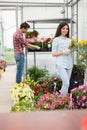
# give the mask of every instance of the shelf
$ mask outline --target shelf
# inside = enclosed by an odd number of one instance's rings
[[[31,20],[27,20],[27,22],[33,23],[37,24],[35,23],[50,23],[48,24],[53,23],[58,23],[63,22],[72,23],[70,22],[74,23],[75,23],[75,22],[68,18],[62,18],[58,19],[56,18],[54,19],[43,19]]]
[[[47,47],[47,50],[46,48],[42,48],[40,49],[27,49],[28,52],[50,52],[51,50],[50,51]]]

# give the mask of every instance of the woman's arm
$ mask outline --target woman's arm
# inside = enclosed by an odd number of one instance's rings
[[[62,51],[59,51],[58,48],[58,39],[57,38],[53,40],[52,47],[52,56],[55,57],[63,55],[69,55],[71,52],[71,50],[67,48]]]
[[[63,52],[61,51],[57,51],[58,47],[58,38],[55,38],[52,43],[52,56],[55,57],[63,55]]]
[[[63,55],[63,52],[53,52],[52,55],[54,57]]]

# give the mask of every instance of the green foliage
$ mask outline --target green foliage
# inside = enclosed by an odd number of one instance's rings
[[[33,91],[35,86],[39,86],[39,83],[34,81],[34,80],[29,77],[27,79],[25,78],[23,79],[23,83],[25,83],[30,86],[30,87]]]
[[[27,75],[29,75],[29,77],[35,81],[39,80],[37,79],[43,77],[49,74],[48,71],[49,70],[44,69],[40,69],[36,66],[33,66],[33,67],[27,70]]]
[[[26,38],[31,38],[33,36],[37,37],[39,34],[36,30],[32,30],[34,31],[30,31],[26,33]]]
[[[49,43],[45,42],[43,43],[43,48],[46,48],[49,49],[49,47],[48,46],[50,45],[50,48],[52,48],[52,40]],[[50,44],[48,45],[48,44]]]
[[[83,65],[74,64],[72,73],[76,75],[83,74],[85,70],[85,66]]]
[[[38,80],[38,81],[42,88],[46,88],[50,91],[49,92],[53,93],[54,91],[54,86],[56,82],[56,90],[59,91],[60,90],[62,85],[62,81],[61,81],[60,77],[56,77],[56,76],[53,77],[49,76],[45,76],[47,77],[43,77]]]
[[[11,111],[15,112],[15,111],[19,112],[17,111],[35,111],[34,102],[30,102],[29,100],[24,100],[20,101],[19,103],[17,103],[11,107]]]

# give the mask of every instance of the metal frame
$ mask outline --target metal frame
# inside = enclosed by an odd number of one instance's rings
[[[7,1],[0,1],[0,6],[4,7],[8,6],[6,7],[10,6],[8,7],[16,7],[18,4],[18,6],[27,7],[63,7],[65,3],[57,3],[43,2],[21,2]]]
[[[44,2],[43,3],[41,2],[36,3],[38,2],[23,2],[7,1],[0,1],[0,4],[1,10],[6,10],[4,9],[9,10],[15,10],[16,12],[16,28],[18,28],[18,12],[20,7],[21,11],[21,23],[23,20],[23,7],[63,7],[63,12],[62,10],[63,16],[65,18],[61,19],[52,19],[48,20],[50,19],[46,20],[48,19],[43,20],[39,19],[41,20],[33,20],[29,21],[31,20],[27,21],[33,23],[33,29],[35,28],[35,24],[40,23],[50,23],[48,22],[53,23],[58,23],[64,20],[69,23],[71,24],[71,37],[73,34],[73,22],[74,24],[73,17],[73,8],[76,4],[77,11],[76,9],[77,13],[76,18],[77,16],[75,23],[76,23],[76,27],[77,33],[76,31],[77,35],[77,40],[78,38],[78,2],[81,0],[75,0],[77,1],[73,0],[64,0],[64,2],[62,3],[52,3],[46,2],[48,3]],[[69,20],[68,16],[69,18],[68,13],[68,7],[71,7],[71,17]]]
[[[2,35],[2,38],[0,40],[0,53],[3,58],[4,55],[4,48],[3,50],[4,46],[4,35],[3,31],[4,33],[3,23],[2,18],[0,22],[1,28],[2,33],[1,31]],[[3,44],[2,45],[2,43],[3,43]]]

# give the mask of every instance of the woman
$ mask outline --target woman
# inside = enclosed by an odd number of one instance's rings
[[[73,65],[71,52],[72,52],[69,48],[69,44],[71,43],[71,39],[69,37],[69,25],[67,23],[63,22],[64,23],[60,23],[56,31],[56,33],[52,43],[52,56],[55,57],[56,57],[56,65],[57,71],[62,81],[62,86],[60,92],[61,94],[66,95],[67,95],[69,86],[70,79],[72,71],[72,69]]]

